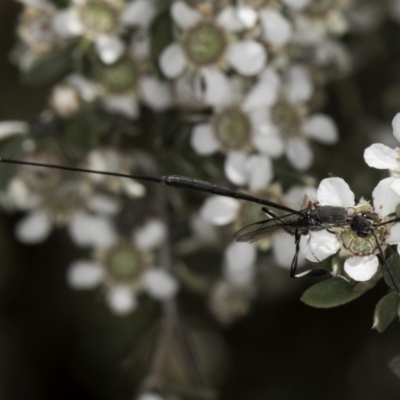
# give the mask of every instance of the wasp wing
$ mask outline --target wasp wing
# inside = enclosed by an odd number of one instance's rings
[[[272,218],[254,223],[246,226],[236,232],[235,237],[237,242],[245,242],[252,243],[270,235],[280,229],[283,229],[289,233],[293,234],[295,228],[300,226],[297,221],[299,217],[295,214],[289,214],[282,217]]]

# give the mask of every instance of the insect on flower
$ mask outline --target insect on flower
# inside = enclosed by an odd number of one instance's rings
[[[391,282],[396,291],[400,294],[399,286],[394,279],[394,275],[387,262],[384,253],[386,244],[382,238],[388,235],[385,226],[391,227],[400,220],[393,212],[388,214],[384,219],[380,219],[374,212],[363,203],[363,207],[353,206],[349,207],[333,205],[322,205],[317,202],[310,202],[306,208],[299,211],[277,203],[242,192],[213,184],[205,181],[178,175],[168,175],[161,177],[139,176],[121,173],[111,172],[49,164],[38,163],[29,161],[13,160],[1,158],[0,162],[58,169],[69,171],[104,175],[151,182],[162,184],[176,188],[194,190],[251,202],[265,206],[261,209],[267,214],[268,218],[250,225],[246,226],[238,231],[235,236],[238,242],[247,242],[252,243],[281,229],[294,236],[296,250],[291,264],[290,277],[313,276],[328,272],[324,269],[314,268],[302,273],[296,274],[301,238],[311,233],[325,231],[341,238],[344,248],[356,255],[369,255],[378,254],[381,262],[384,266]],[[359,242],[365,239],[367,243],[367,250],[359,250]],[[286,212],[284,215],[279,215],[270,209],[271,208]],[[317,255],[313,253],[314,258],[319,261]],[[340,249],[336,248],[332,254],[336,253]]]

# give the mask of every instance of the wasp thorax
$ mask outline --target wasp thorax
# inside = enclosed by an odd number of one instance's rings
[[[124,59],[112,65],[101,65],[98,69],[98,75],[100,80],[104,85],[108,89],[113,92],[119,92],[124,91],[130,89],[135,89],[136,87],[139,76],[138,66],[130,60]]]
[[[251,127],[250,121],[247,115],[237,107],[230,107],[217,114],[213,120],[214,130],[219,141],[225,149],[240,149],[246,146],[250,137]]]
[[[18,169],[18,175],[30,190],[37,192],[48,192],[52,190],[61,182],[63,174],[62,171],[45,167],[21,165]],[[46,151],[39,151],[26,158],[26,161],[47,164],[61,164],[60,159],[54,155]]]
[[[299,130],[301,119],[300,110],[294,106],[283,100],[280,100],[273,106],[271,115],[274,123],[279,127],[282,134],[287,135],[292,135],[296,134]]]
[[[142,274],[149,266],[148,255],[140,251],[132,245],[128,243],[124,244],[120,244],[108,250],[106,258],[106,266],[109,273],[109,277],[113,282],[117,282],[134,284],[138,284]]]
[[[88,30],[101,34],[102,33],[110,33],[114,31],[118,28],[118,16],[117,9],[113,7],[108,3],[104,1],[90,1],[80,9],[80,18],[82,22]]]
[[[183,43],[183,48],[190,62],[196,66],[205,66],[211,64],[218,63],[223,55],[227,45],[227,39],[224,31],[213,23],[209,22],[202,22],[186,32],[183,38],[182,45]]]

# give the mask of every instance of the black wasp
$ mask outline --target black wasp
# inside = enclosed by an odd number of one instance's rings
[[[178,175],[167,175],[160,178],[102,171],[26,161],[0,158],[0,162],[58,169],[62,170],[112,176],[164,184],[176,188],[194,190],[251,202],[264,206],[263,211],[268,215],[268,219],[246,226],[237,232],[235,236],[238,242],[247,242],[252,243],[281,229],[294,236],[296,248],[290,270],[290,277],[310,275],[320,275],[327,271],[320,269],[313,269],[302,274],[296,275],[298,257],[300,249],[300,237],[310,232],[325,230],[329,231],[333,228],[349,226],[358,236],[363,237],[373,234],[382,261],[396,290],[400,293],[388,266],[384,255],[373,228],[381,225],[398,222],[398,218],[376,225],[369,214],[356,214],[350,217],[346,208],[337,206],[323,206],[313,203],[306,209],[298,211],[286,206],[261,198],[255,197],[249,194],[220,186],[201,180]],[[280,216],[268,207],[288,213]]]

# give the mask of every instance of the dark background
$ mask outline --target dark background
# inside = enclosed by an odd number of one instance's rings
[[[65,281],[66,268],[71,261],[80,255],[63,232],[58,230],[41,246],[23,246],[14,239],[13,228],[20,215],[1,214],[0,226],[0,398],[5,400],[28,399],[33,400],[68,399],[119,400],[131,398],[146,368],[146,348],[151,347],[153,325],[157,326],[158,307],[145,301],[140,311],[129,317],[116,317],[109,312],[100,295],[71,291]],[[265,280],[279,283],[274,292],[269,292],[271,285],[266,284],[266,293],[255,304],[249,315],[227,328],[219,328],[196,296],[185,293],[183,311],[194,330],[212,332],[214,340],[204,342],[226,354],[227,374],[218,371],[213,373],[224,399],[274,400],[351,399],[400,399],[400,380],[388,369],[387,362],[400,352],[400,325],[395,321],[383,335],[371,330],[374,306],[387,291],[382,284],[351,304],[330,310],[313,309],[301,303],[299,299],[303,289],[313,283],[311,279],[291,281],[285,271],[266,267]],[[363,148],[380,137],[374,127],[390,122],[396,112],[400,111],[400,29],[391,21],[386,21],[378,30],[363,37],[352,35],[346,38],[360,66],[354,74],[328,87],[327,111],[338,121],[342,138],[340,144],[333,149],[316,145],[317,162],[311,173],[320,179],[331,173],[346,179],[357,195],[368,196],[384,173],[367,168],[362,159]],[[0,120],[32,118],[45,107],[48,87],[23,87],[19,82],[18,71],[9,61],[8,55],[15,40],[14,31],[20,5],[11,0],[0,0]]]

